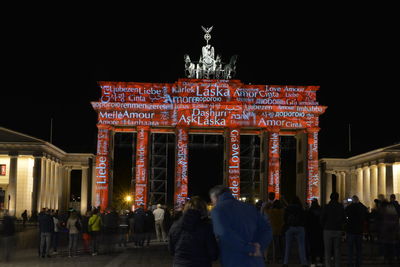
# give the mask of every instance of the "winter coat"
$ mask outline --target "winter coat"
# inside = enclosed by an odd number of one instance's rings
[[[290,205],[285,209],[284,216],[285,228],[287,229],[290,227],[297,227],[299,226],[304,227],[306,222],[305,213],[305,212],[301,206],[297,205]]]
[[[324,230],[328,230],[339,231],[343,230],[343,226],[345,221],[345,216],[344,209],[342,204],[336,201],[330,201],[323,209],[321,217],[321,224]]]
[[[253,206],[239,201],[234,198],[231,193],[225,192],[219,196],[217,204],[211,212],[214,231],[218,241],[221,254],[221,265],[232,267],[253,267],[265,265],[263,257],[255,257],[248,255],[255,252],[255,247],[250,243],[259,243],[261,247],[261,251],[264,251],[272,239],[272,230],[270,225],[262,214]]]
[[[346,232],[353,234],[362,234],[363,232],[364,225],[367,218],[367,208],[361,203],[351,203],[350,205],[345,208],[346,220]]]
[[[148,211],[145,212],[146,215],[145,220],[145,232],[148,233],[154,232],[155,228],[155,221],[154,216],[152,212],[148,210]]]
[[[52,233],[54,230],[54,224],[53,219],[49,214],[41,212],[38,217],[39,229],[41,233]]]
[[[145,233],[146,215],[143,209],[141,208],[139,208],[134,212],[133,217],[134,221],[134,225],[133,227],[134,233]]]
[[[273,235],[281,235],[282,233],[283,228],[284,224],[284,209],[270,208],[271,209],[267,209],[266,213],[267,213],[272,229]]]
[[[119,217],[117,213],[115,212],[110,212],[104,215],[103,223],[104,229],[106,233],[116,233],[118,229],[119,225]]]
[[[174,257],[174,265],[193,267],[212,267],[212,261],[216,261],[218,254],[218,249],[216,240],[209,220],[201,218],[200,211],[191,209],[190,209],[184,213],[183,217],[174,223],[170,230],[169,237],[169,251]]]
[[[2,235],[6,237],[11,236],[13,236],[15,233],[15,219],[13,217],[6,215],[3,219],[3,228]]]
[[[379,240],[383,243],[390,244],[394,244],[398,241],[399,237],[399,217],[397,213],[395,205],[386,204],[386,203],[381,206],[378,211],[379,235]]]

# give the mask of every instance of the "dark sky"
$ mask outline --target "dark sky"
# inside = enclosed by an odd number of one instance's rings
[[[211,43],[226,62],[234,53],[239,55],[236,78],[251,84],[321,85],[318,97],[320,104],[328,106],[327,112],[320,117],[320,157],[335,157],[348,156],[348,124],[352,124],[352,153],[359,153],[400,142],[399,125],[399,87],[397,81],[398,67],[390,64],[396,62],[393,26],[386,19],[355,10],[341,13],[329,14],[307,11],[269,10],[260,15],[237,11],[233,13],[219,13],[205,18],[188,12],[179,14],[165,13],[161,15],[146,13],[150,10],[131,10],[125,12],[65,14],[54,12],[30,13],[29,17],[21,15],[13,20],[23,20],[22,26],[7,27],[2,36],[7,48],[3,50],[3,82],[1,92],[1,110],[0,125],[18,131],[43,139],[49,140],[50,118],[54,118],[54,144],[69,152],[95,152],[96,140],[96,113],[91,109],[90,101],[98,100],[100,90],[95,81],[173,82],[183,77],[184,64],[183,55],[187,53],[197,61],[204,41],[200,25],[213,26]]]

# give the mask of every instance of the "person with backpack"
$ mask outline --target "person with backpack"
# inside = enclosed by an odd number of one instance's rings
[[[76,211],[72,211],[70,216],[67,221],[67,225],[66,226],[69,231],[69,257],[75,257],[77,253],[78,236],[81,229],[81,223],[79,219]]]
[[[288,266],[290,251],[291,244],[294,238],[298,239],[297,240],[300,260],[302,266],[307,266],[307,261],[305,249],[305,212],[302,205],[301,201],[298,196],[295,196],[289,205],[285,210],[284,217],[284,229],[286,229],[285,234],[285,252],[283,266]]]
[[[199,267],[212,267],[212,261],[216,261],[218,254],[218,248],[211,223],[207,216],[207,207],[205,202],[199,197],[192,197],[186,204],[181,218],[173,224],[170,230],[168,247],[170,252],[174,257],[173,263],[174,267],[192,266]]]
[[[99,235],[101,228],[102,223],[101,218],[98,214],[98,210],[96,209],[94,209],[90,218],[89,217],[88,228],[91,237],[92,249],[92,256],[96,256],[98,253],[98,243]]]

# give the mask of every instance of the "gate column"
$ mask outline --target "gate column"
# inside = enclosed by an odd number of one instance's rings
[[[184,127],[180,127],[176,129],[176,159],[175,180],[174,203],[176,209],[182,208],[186,201],[188,196],[188,145],[189,139],[188,128]]]
[[[97,151],[96,160],[96,168],[95,201],[95,206],[98,207],[100,206],[101,210],[103,210],[107,208],[109,200],[109,186],[112,172],[111,161],[112,145],[111,141],[112,131],[112,127],[105,125],[98,125]]]
[[[318,163],[318,134],[319,128],[307,128],[307,137],[308,143],[307,150],[307,201],[310,202],[314,198],[320,199],[320,181]]]
[[[228,157],[226,162],[227,164],[226,168],[227,170],[228,185],[231,191],[233,196],[238,200],[240,196],[240,128],[228,128],[228,134],[226,140],[227,149],[228,153]]]
[[[148,153],[150,128],[147,126],[138,126],[137,129],[136,152],[136,169],[135,178],[136,176],[135,183],[135,207],[142,205],[146,207],[147,203],[147,199],[148,169]]]
[[[280,144],[279,129],[274,129],[269,133],[268,144],[268,192],[275,192],[275,198],[278,199],[280,198]]]

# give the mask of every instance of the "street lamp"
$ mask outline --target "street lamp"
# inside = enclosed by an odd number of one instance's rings
[[[128,202],[132,201],[132,197],[129,195],[128,194],[125,198],[125,201]]]

